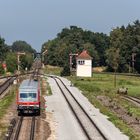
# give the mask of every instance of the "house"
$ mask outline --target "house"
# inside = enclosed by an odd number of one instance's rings
[[[76,75],[79,77],[92,77],[92,58],[85,49],[80,55],[79,54],[76,61],[77,61]]]

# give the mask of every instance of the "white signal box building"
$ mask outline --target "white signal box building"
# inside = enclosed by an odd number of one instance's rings
[[[77,60],[77,64],[76,75],[79,77],[92,77],[92,57],[88,54],[86,50],[85,50],[78,56],[76,62]]]

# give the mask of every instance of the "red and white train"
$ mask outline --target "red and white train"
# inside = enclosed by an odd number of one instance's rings
[[[18,115],[22,115],[22,114],[26,113],[28,114],[33,113],[37,115],[40,115],[40,85],[38,81],[33,81],[35,80],[26,79],[28,80],[24,80],[21,84],[18,91],[17,96],[17,107]]]

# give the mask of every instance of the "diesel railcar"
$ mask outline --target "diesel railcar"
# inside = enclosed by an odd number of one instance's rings
[[[33,114],[40,115],[40,86],[39,81],[36,81],[28,79],[26,80],[24,80],[21,84],[17,93],[17,108],[18,114],[19,116],[26,113],[27,114]]]

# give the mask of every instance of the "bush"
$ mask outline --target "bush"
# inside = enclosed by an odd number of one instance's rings
[[[63,76],[70,76],[70,69],[68,65],[65,65],[63,69],[64,70],[62,70],[60,75]]]
[[[0,66],[0,74],[4,74],[4,70],[1,64]]]
[[[6,60],[7,68],[8,72],[14,73],[15,71],[16,69],[17,71],[17,60],[16,53],[13,53],[11,52],[6,55],[6,59],[4,60]]]

